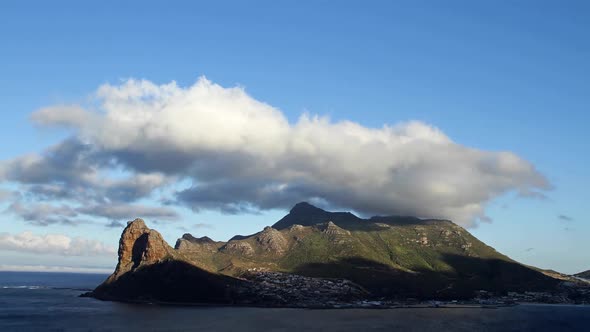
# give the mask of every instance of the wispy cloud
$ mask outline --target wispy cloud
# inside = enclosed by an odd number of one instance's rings
[[[575,220],[571,217],[566,215],[561,214],[563,215],[558,215],[558,219],[561,221],[568,222]]]
[[[213,229],[216,227],[212,224],[204,223],[199,223],[195,224],[190,227],[182,226],[178,226],[177,229],[183,232],[188,232],[195,231],[201,229]]]
[[[4,201],[9,201],[15,198],[16,197],[18,197],[18,193],[12,191],[0,189],[0,203]]]
[[[16,234],[4,233],[0,233],[0,250],[34,253],[37,254],[52,254],[66,256],[95,256],[104,255],[109,256],[116,255],[116,249],[108,246],[99,241],[77,237],[73,238],[62,234],[55,234],[37,235],[29,231]]]
[[[78,106],[54,106],[37,111],[31,118],[39,125],[67,127],[73,130],[73,136],[39,154],[35,153],[4,162],[0,166],[0,180],[16,182],[39,199],[58,199],[89,207],[75,212],[112,219],[135,217],[139,211],[174,219],[174,213],[160,209],[131,211],[136,215],[106,209],[107,204],[129,204],[157,193],[169,198],[168,203],[189,207],[194,210],[213,209],[229,213],[254,212],[267,209],[288,208],[298,201],[323,201],[332,206],[344,207],[368,214],[397,214],[447,218],[468,226],[480,220],[489,220],[485,213],[486,204],[498,196],[513,191],[527,197],[541,198],[551,186],[532,164],[510,152],[494,152],[475,149],[456,143],[433,125],[413,121],[371,129],[351,121],[332,122],[329,118],[304,114],[293,124],[276,108],[252,98],[241,88],[224,88],[201,77],[194,85],[184,88],[174,83],[160,85],[144,80],[129,80],[119,85],[103,85],[96,92],[98,110],[87,110]],[[114,170],[125,170],[127,178],[108,176]],[[187,179],[191,186],[177,190],[174,184]]]
[[[125,225],[121,222],[113,220],[109,223],[105,225],[108,228],[123,228],[124,226]]]
[[[131,204],[119,203],[88,205],[79,207],[75,207],[65,204],[29,202],[24,202],[19,200],[11,204],[4,212],[18,216],[28,223],[38,226],[46,226],[55,224],[72,225],[77,225],[91,222],[84,218],[93,217],[100,217],[110,220],[108,227],[122,225],[119,220],[128,220],[140,217],[154,221],[173,221],[178,219],[179,217],[176,211],[167,207],[157,207],[138,204]]]
[[[108,274],[113,272],[113,268],[102,268],[96,267],[96,268],[61,266],[35,265],[0,265],[0,271],[28,272],[54,272],[81,273],[89,273],[104,274]]]
[[[104,217],[110,219],[126,220],[135,217],[152,218],[166,220],[175,220],[179,218],[177,212],[170,208],[135,204],[99,204],[101,205],[96,205],[78,208],[77,211],[85,214]]]
[[[195,230],[196,229],[213,229],[215,228],[213,224],[202,223],[198,223],[194,225]]]
[[[55,224],[75,225],[81,222],[74,219],[78,217],[78,212],[73,208],[67,205],[62,204],[58,205],[45,203],[34,203],[30,202],[26,204],[20,201],[16,201],[9,206],[5,212],[11,213],[20,217],[24,220],[33,225],[44,226]]]

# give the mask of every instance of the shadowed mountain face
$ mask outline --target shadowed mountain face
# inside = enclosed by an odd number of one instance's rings
[[[293,225],[312,226],[327,221],[331,221],[337,224],[350,225],[363,221],[349,212],[328,212],[312,205],[306,202],[302,202],[295,205],[290,211],[290,213],[274,224],[272,227],[278,230],[281,230],[289,227]]]
[[[535,270],[520,264],[497,252],[474,237],[463,228],[447,220],[423,220],[412,217],[377,217],[363,219],[347,212],[328,212],[306,203],[298,203],[287,215],[272,226],[250,236],[236,236],[227,242],[217,242],[205,237],[198,238],[186,233],[177,241],[174,249],[164,242],[158,232],[147,228],[141,219],[130,222],[122,234],[119,251],[119,261],[115,273],[102,285],[95,290],[93,296],[109,299],[147,299],[175,302],[196,302],[241,303],[248,296],[259,291],[253,283],[242,278],[252,271],[265,271],[299,275],[312,278],[337,278],[349,280],[368,292],[370,297],[440,299],[472,297],[475,291],[484,290],[501,293],[511,291],[537,291],[554,289],[558,281]],[[291,289],[284,292],[293,297]],[[313,282],[320,279],[300,279]]]
[[[590,280],[590,270],[586,270],[588,271],[581,272],[577,274],[574,275],[577,277],[578,277]]]

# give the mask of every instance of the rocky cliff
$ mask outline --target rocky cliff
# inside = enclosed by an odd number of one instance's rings
[[[126,273],[131,272],[145,265],[149,265],[154,264],[169,258],[176,258],[177,254],[164,240],[159,232],[148,228],[143,220],[139,218],[129,222],[123,231],[119,243],[118,255],[119,259],[114,273],[109,278],[110,281],[114,281]]]
[[[148,301],[171,302],[234,303],[248,293],[248,285],[241,280],[207,271],[196,265],[186,258],[184,252],[190,253],[196,244],[200,250],[204,250],[202,246],[209,241],[196,239],[186,234],[177,246],[183,251],[176,250],[169,246],[163,239],[160,233],[147,227],[142,219],[135,219],[127,224],[120,238],[118,254],[118,263],[114,272],[107,280],[92,292],[85,295],[107,300],[134,301],[144,302]]]

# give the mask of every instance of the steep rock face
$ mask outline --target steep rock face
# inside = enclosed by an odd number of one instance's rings
[[[590,281],[590,270],[582,272],[581,272],[577,274],[575,274],[575,276],[586,279],[589,279]]]
[[[350,231],[344,229],[339,227],[331,221],[326,222],[328,223],[320,224],[318,227],[321,231],[329,240],[333,242],[342,244],[347,242],[351,239],[351,235]]]
[[[119,246],[119,259],[115,272],[104,282],[93,291],[83,295],[105,300],[116,300],[148,302],[158,301],[173,302],[221,303],[228,304],[242,301],[243,294],[249,290],[249,284],[241,280],[209,271],[200,267],[189,259],[182,253],[178,252],[166,243],[160,233],[147,227],[142,219],[137,219],[128,223],[121,236]]]
[[[263,231],[259,233],[256,237],[257,242],[264,251],[275,253],[280,255],[284,253],[288,246],[287,240],[283,236],[279,231],[271,227],[265,227]]]
[[[139,218],[129,222],[122,234],[119,243],[119,248],[118,252],[119,260],[115,271],[108,280],[112,282],[124,274],[137,268],[142,265],[155,263],[162,260],[167,257],[174,257],[173,249],[166,243],[159,232],[148,228],[143,220]]]
[[[141,256],[140,264],[153,264],[162,260],[168,257],[172,257],[175,255],[173,250],[164,240],[160,233],[154,230],[150,230],[147,236],[145,247]],[[142,247],[138,250],[142,251]]]

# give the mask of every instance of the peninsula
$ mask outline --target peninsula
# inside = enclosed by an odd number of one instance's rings
[[[521,301],[553,303],[590,303],[590,285],[581,279],[524,265],[513,260],[477,239],[465,229],[450,221],[410,217],[390,216],[362,219],[349,212],[329,212],[302,201],[295,205],[287,215],[273,225],[249,236],[236,235],[226,243],[185,233],[172,248],[156,230],[148,228],[141,218],[128,222],[119,242],[119,261],[113,274],[93,291],[84,295],[104,300],[143,302],[296,307],[335,307],[397,305],[426,301],[445,301],[451,303],[475,303],[508,304]]]

